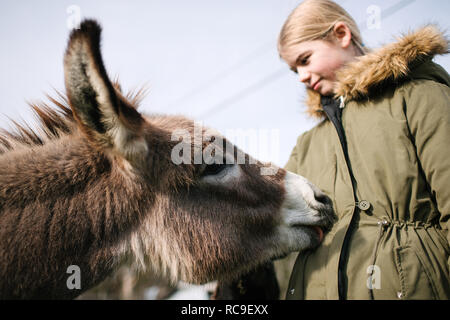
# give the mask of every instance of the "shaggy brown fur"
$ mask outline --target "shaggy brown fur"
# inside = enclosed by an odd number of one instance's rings
[[[449,42],[444,35],[438,28],[432,25],[428,25],[416,31],[405,35],[396,42],[383,47],[358,58],[338,71],[336,85],[335,89],[336,97],[343,96],[346,101],[368,97],[371,95],[371,90],[379,86],[392,82],[400,81],[408,76],[410,69],[422,61],[433,58],[435,55],[444,54],[449,52]],[[308,114],[319,119],[324,119],[324,115],[320,101],[320,94],[310,89],[307,89],[307,98]]]
[[[196,152],[202,152],[214,142],[205,138],[199,151],[193,142],[187,142],[192,151],[191,163],[177,165],[172,161],[171,152],[179,142],[171,140],[173,131],[182,129],[194,136],[194,122],[181,116],[144,116],[135,108],[141,94],[125,97],[107,76],[100,52],[100,28],[95,21],[87,20],[71,34],[64,61],[67,98],[50,99],[56,107],[32,105],[40,120],[41,128],[35,131],[24,125],[18,125],[15,133],[3,131],[0,140],[0,277],[0,298],[72,298],[97,284],[124,262],[133,261],[171,279],[199,283],[218,279],[229,280],[277,256],[318,245],[319,236],[310,226],[329,227],[332,217],[330,202],[316,189],[301,178],[280,169],[273,175],[260,175],[263,163],[250,164],[248,154],[244,165],[193,164]],[[81,290],[67,288],[67,268],[75,264],[81,269]],[[239,150],[224,140],[226,147],[221,146],[225,156],[236,159]],[[203,128],[202,137],[209,133]]]

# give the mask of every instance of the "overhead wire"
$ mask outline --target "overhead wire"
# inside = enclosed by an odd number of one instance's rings
[[[198,115],[198,118],[203,119],[229,108],[237,102],[241,100],[255,92],[257,92],[286,74],[286,67],[282,66],[275,71],[252,84],[246,87],[234,94],[224,99],[220,102],[214,105]],[[261,56],[273,48],[269,47],[269,43],[266,43],[242,59],[240,60],[228,69],[212,78],[202,86],[196,88],[187,94],[177,100],[169,106],[182,102],[186,99],[195,95],[214,85],[216,81],[232,73],[248,63],[255,58]],[[402,0],[383,10],[382,13],[381,20],[386,19],[402,9],[416,1],[417,0]],[[367,19],[357,24],[359,25],[361,32],[367,28]]]

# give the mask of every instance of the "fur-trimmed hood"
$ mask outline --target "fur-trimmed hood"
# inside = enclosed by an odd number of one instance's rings
[[[372,51],[350,63],[339,70],[336,75],[337,80],[335,86],[336,97],[343,97],[345,101],[370,98],[375,88],[386,85],[391,83],[395,85],[407,79],[410,75],[412,69],[421,63],[432,58],[436,55],[441,54],[445,54],[449,52],[449,42],[441,31],[435,26],[429,25],[398,38],[398,41]],[[307,98],[306,102],[308,114],[316,118],[323,119],[324,113],[320,101],[320,94],[310,89],[307,89]]]

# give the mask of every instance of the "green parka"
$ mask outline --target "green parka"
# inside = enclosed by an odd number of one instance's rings
[[[316,127],[300,136],[285,169],[304,176],[325,192],[332,200],[338,220],[319,247],[299,254],[292,272],[286,299],[450,299],[449,258],[450,192],[450,78],[445,70],[432,61],[433,55],[448,53],[448,41],[434,26],[428,26],[402,37],[396,42],[366,54],[340,70],[337,76],[336,93],[344,98],[341,121],[345,133],[348,155],[347,161],[335,127],[325,116],[317,93],[310,91],[308,105],[310,113],[323,119]]]

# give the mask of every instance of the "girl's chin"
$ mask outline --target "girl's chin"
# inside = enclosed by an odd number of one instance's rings
[[[319,87],[317,91],[319,93],[323,96],[327,96],[334,95],[334,91],[332,87],[325,85],[327,84],[321,84],[323,85]]]

